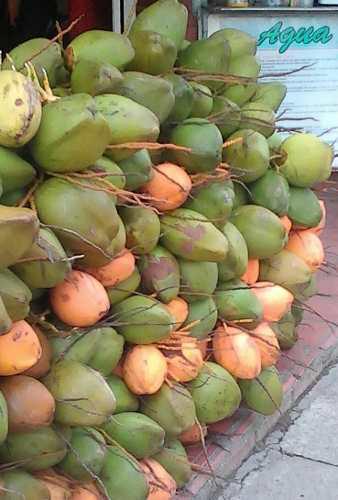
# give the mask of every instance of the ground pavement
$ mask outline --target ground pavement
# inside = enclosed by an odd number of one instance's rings
[[[322,378],[294,408],[282,418],[277,428],[264,442],[257,446],[256,450],[240,468],[224,487],[222,494],[218,496],[217,500],[337,500],[338,496],[338,364],[327,368]]]

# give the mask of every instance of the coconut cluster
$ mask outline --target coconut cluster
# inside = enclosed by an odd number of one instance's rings
[[[176,0],[159,0],[141,12],[132,25],[128,37],[102,30],[82,33],[67,47],[38,38],[16,47],[5,59],[0,72],[0,356],[0,486],[6,499],[13,494],[32,500],[60,498],[75,500],[121,499],[126,500],[168,500],[191,479],[193,467],[187,456],[188,445],[205,442],[209,425],[234,415],[241,404],[262,415],[272,415],[282,404],[283,390],[276,363],[296,342],[304,301],[316,293],[315,274],[325,259],[319,236],[325,225],[325,206],[311,188],[330,177],[333,154],[331,147],[310,133],[294,133],[287,136],[276,133],[276,113],[286,94],[285,86],[277,82],[259,84],[260,65],[256,55],[256,41],[244,32],[227,28],[194,43],[186,41],[187,9]]]

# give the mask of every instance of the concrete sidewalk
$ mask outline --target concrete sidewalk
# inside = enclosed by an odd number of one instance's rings
[[[255,451],[240,468],[232,479],[225,484],[223,493],[216,498],[220,500],[319,500],[338,500],[338,424],[337,420],[338,400],[338,364],[326,370],[327,372],[308,394],[287,414],[283,418],[276,429],[264,442],[259,444]]]

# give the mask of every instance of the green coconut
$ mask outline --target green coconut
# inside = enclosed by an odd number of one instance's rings
[[[52,88],[65,82],[68,76],[64,64],[61,45],[56,42],[51,43],[50,39],[44,38],[34,38],[21,43],[9,52],[9,57],[5,57],[4,61],[2,65],[2,70],[12,70],[12,63],[17,70],[27,75],[27,70],[24,63],[31,62],[33,65],[41,85],[44,80],[44,70],[47,74],[49,83]]]
[[[32,210],[26,208],[12,207],[7,207],[0,204],[0,270],[12,265],[25,255],[34,242],[38,234],[39,226],[39,222],[36,213]]]
[[[234,211],[232,215],[231,221],[242,234],[246,242],[248,249],[249,258],[254,259],[265,259],[271,257],[281,251],[287,241],[287,233],[279,217],[269,210],[263,207],[254,205],[243,205]]]
[[[160,123],[164,122],[172,111],[175,104],[175,92],[171,81],[167,78],[162,78],[135,71],[128,71],[123,74],[123,80],[118,93],[124,96],[151,110],[157,117]]]
[[[112,416],[108,423],[105,424],[104,429],[107,434],[116,442],[124,448],[128,452],[138,459],[148,458],[158,452],[164,446],[165,431],[161,428],[159,424],[147,416],[136,412],[125,412]]]
[[[178,488],[183,488],[184,485],[188,483],[192,476],[192,469],[185,449],[179,440],[173,439],[166,442],[164,446],[159,453],[155,454],[152,458],[162,465],[162,466],[175,481]]]
[[[149,30],[158,33],[167,37],[173,42],[177,50],[179,50],[185,37],[188,23],[188,11],[186,7],[177,0],[158,0],[144,9],[138,14],[131,27],[130,34],[131,40],[139,31]]]
[[[270,153],[268,144],[266,138],[258,132],[250,129],[245,130],[240,130],[236,132],[229,137],[229,141],[237,141],[224,148],[223,155],[224,160],[229,164],[232,172],[239,177],[242,182],[252,182],[263,176],[266,172],[270,163]]]
[[[0,459],[1,463],[22,462],[23,467],[29,471],[34,471],[46,469],[59,463],[65,456],[67,452],[67,447],[65,442],[56,430],[51,427],[43,427],[22,432],[13,432],[8,434],[6,441],[0,448]]]
[[[276,118],[274,113],[269,106],[263,103],[251,102],[245,104],[242,108],[241,113],[241,118],[239,128],[244,130],[249,129],[254,130],[260,133],[266,137],[270,137],[273,133],[275,129],[275,122]]]
[[[250,199],[248,187],[247,189],[241,181],[234,181],[233,184],[234,197],[233,206],[233,210],[234,210],[243,205],[245,205],[249,203],[249,197]]]
[[[137,397],[131,392],[125,383],[121,378],[113,374],[107,376],[106,380],[114,395],[116,399],[116,406],[114,414],[116,415],[121,413],[128,412],[137,412],[139,405],[139,401]]]
[[[112,197],[107,193],[80,186],[59,178],[50,178],[41,185],[35,193],[35,200],[40,221],[51,227],[65,249],[75,255],[83,255],[81,265],[97,267],[107,264],[113,257],[108,251],[113,239],[117,235],[119,228],[119,220]],[[94,181],[87,180],[85,184],[89,184]]]
[[[303,320],[304,314],[304,308],[300,302],[301,301],[294,300],[294,301],[291,307],[291,312],[295,320],[295,323],[297,327]]]
[[[0,294],[0,335],[1,335],[8,332],[12,327],[12,321],[7,311],[2,298]],[[0,418],[0,445],[1,443],[1,420]],[[1,407],[1,396],[0,398],[0,409]]]
[[[109,246],[107,252],[114,257],[118,255],[121,251],[125,249],[126,245],[126,233],[125,228],[123,224],[122,220],[118,215],[118,221],[119,227],[117,235],[114,237]]]
[[[6,400],[2,392],[0,390],[0,446],[6,440],[8,433],[8,410]]]
[[[271,323],[271,327],[275,333],[281,350],[288,350],[294,346],[298,339],[298,335],[296,325],[296,321],[293,314],[291,312],[287,312],[278,322]]]
[[[114,411],[116,403],[114,396],[110,388],[100,373],[85,365],[76,361],[70,360],[63,360],[53,365],[49,374],[42,380],[55,399],[56,403],[55,421],[63,425],[76,426],[91,426],[102,425]]]
[[[220,30],[219,30],[212,34],[210,38],[218,38],[227,41],[230,47],[231,51],[231,57],[234,58],[241,57],[247,55],[255,55],[257,48],[257,43],[256,39],[247,33],[243,31],[233,28],[225,28]]]
[[[173,144],[191,149],[191,152],[176,150],[171,150],[168,154],[169,158],[175,163],[183,167],[190,173],[199,173],[214,170],[221,161],[222,155],[223,138],[219,130],[216,125],[202,118],[191,118],[176,126],[171,133],[170,140]]]
[[[136,267],[131,275],[131,276],[114,287],[110,287],[106,289],[111,305],[117,304],[123,301],[135,292],[139,286],[141,281],[141,277],[139,272]]]
[[[51,499],[49,490],[45,484],[23,470],[16,468],[17,469],[1,472],[0,477],[0,488],[2,500],[14,500],[18,499],[31,500],[49,500]]]
[[[235,279],[223,283],[219,283],[215,295],[215,301],[218,312],[218,315],[221,319],[234,322],[242,320],[249,320],[253,322],[261,320],[263,315],[263,311],[262,304],[250,288],[244,283],[239,280]]]
[[[94,475],[97,476],[101,472],[106,456],[106,448],[105,441],[100,432],[90,427],[75,427],[72,431],[67,453],[63,459],[58,465],[58,467],[61,471],[74,479],[81,481],[91,481]]]
[[[275,131],[267,140],[268,140],[269,147],[271,152],[275,154],[277,154],[279,151],[281,145],[285,138],[285,134],[281,133]]]
[[[256,91],[250,102],[254,102],[257,104],[262,104],[273,110],[275,112],[277,112],[285,97],[287,92],[287,86],[280,82],[269,82],[265,83],[257,84]]]
[[[94,98],[97,108],[105,118],[110,128],[110,136],[107,142],[111,145],[117,145],[132,142],[151,142],[156,141],[159,135],[159,121],[157,117],[151,110],[124,96],[112,94],[105,94]],[[135,151],[129,149],[125,150],[119,148],[115,149],[107,150],[106,154],[114,160],[117,161],[130,157]]]
[[[94,329],[94,333],[85,333],[79,332],[65,337],[57,336],[49,338],[49,342],[52,352],[52,357],[54,363],[62,360],[71,360],[86,364],[88,364],[91,357],[92,353],[96,348],[98,341],[98,334]]]
[[[129,37],[135,52],[135,56],[127,68],[134,71],[140,71],[152,75],[162,75],[172,70],[177,57],[177,49],[173,41],[168,36],[148,30],[137,31],[129,33]]]
[[[12,148],[20,148],[29,142],[35,135],[39,128],[41,120],[42,109],[40,97],[37,88],[30,79],[18,72],[10,70],[2,70],[0,73],[0,92],[1,96],[0,119],[0,145]]]
[[[179,49],[179,52],[185,50],[192,42],[190,40],[186,39],[184,39]]]
[[[110,140],[110,132],[109,127],[104,117],[97,109],[92,97],[86,94],[74,94],[50,103],[44,106],[39,130],[30,145],[31,154],[39,167],[48,172],[55,172],[64,173],[84,170],[102,156]]]
[[[6,206],[14,207],[18,205],[24,198],[28,192],[28,188],[26,187],[27,188],[23,188],[8,192],[3,194],[0,199],[0,204]]]
[[[0,197],[2,197],[3,193],[3,184],[1,178],[0,179]]]
[[[260,273],[259,277],[260,281],[269,281],[284,287],[292,292],[296,287],[305,286],[309,283],[311,276],[311,270],[303,260],[295,254],[286,250],[282,250],[282,251],[268,259],[264,260],[260,263]]]
[[[159,341],[169,336],[172,330],[173,318],[166,308],[158,301],[150,297],[138,295],[126,299],[113,307],[114,318],[116,318],[116,328],[119,333],[123,335],[126,341],[135,344],[150,344],[154,342]]]
[[[193,90],[193,96],[192,109],[189,117],[201,118],[205,118],[211,113],[213,106],[213,102],[214,102],[211,90],[207,86],[191,80],[190,85]]]
[[[124,189],[126,184],[126,177],[124,173],[120,167],[113,161],[106,157],[102,157],[97,160],[91,165],[90,170],[96,173],[101,174],[109,174],[103,178],[114,186],[120,189]]]
[[[160,246],[156,246],[152,251],[142,257],[138,262],[138,266],[141,273],[141,285],[144,292],[151,294],[155,293],[158,298],[164,303],[168,303],[172,300],[177,297],[180,289],[180,270],[176,258],[167,250]]]
[[[263,369],[261,373],[257,378],[250,380],[240,380],[239,384],[242,394],[243,399],[247,406],[254,411],[263,415],[269,416],[278,411],[282,403],[283,397],[283,387],[277,370],[274,366]]]
[[[135,459],[120,446],[115,445],[113,446],[107,446],[107,453],[101,473],[100,478],[103,483],[106,493],[109,499],[120,500],[144,500],[148,498],[149,487],[146,477],[138,461]]]
[[[124,343],[123,337],[116,332],[112,327],[102,327],[93,329],[85,333],[79,332],[66,337],[54,337],[50,339],[50,344],[52,348],[54,361],[67,360],[73,360],[87,365],[96,370],[104,376],[109,375],[112,371],[116,367],[122,356]]]
[[[71,265],[67,259],[67,256],[62,246],[57,238],[51,230],[41,227],[37,240],[32,246],[29,251],[24,254],[24,259],[36,259],[36,261],[19,263],[14,265],[12,269],[23,282],[30,288],[51,288],[63,281],[68,273],[71,269]]]
[[[215,38],[210,38],[206,39],[203,39],[192,42],[187,48],[179,53],[178,58],[178,67],[199,71],[208,74],[225,74],[228,72],[230,57],[230,48],[228,43],[226,40]],[[223,85],[222,81],[209,80],[206,75],[205,80],[200,79],[201,83],[202,83],[213,89],[219,88]]]
[[[248,263],[248,251],[245,239],[237,228],[231,222],[227,222],[223,228],[222,231],[228,242],[228,252],[225,259],[221,262],[218,263],[218,267],[219,281],[224,282],[236,278],[240,278],[246,271]]]
[[[313,134],[308,133],[298,134],[290,135],[282,144],[280,150],[282,157],[280,164],[280,170],[292,186],[307,188],[313,187],[316,183],[325,181],[330,177],[332,169],[332,164],[334,156],[334,152],[332,146],[324,142]]]
[[[188,200],[184,205],[184,208],[188,208],[201,214],[208,218],[213,224],[219,228],[222,228],[229,218],[233,208],[233,202],[234,196],[233,187],[233,183],[228,181],[212,181],[201,185],[202,186],[192,190],[191,195]]]
[[[241,107],[249,101],[256,92],[257,85],[256,81],[262,66],[254,55],[245,55],[243,56],[239,56],[235,58],[231,58],[228,70],[228,72],[236,77],[250,79],[249,83],[243,83],[229,84],[224,91],[222,95]]]
[[[174,384],[170,387],[165,383],[157,393],[143,397],[141,403],[141,412],[156,421],[165,431],[168,438],[177,436],[192,426],[196,420],[195,404],[188,390],[183,386],[178,384]]]
[[[179,267],[181,280],[180,291],[180,295],[189,302],[193,302],[212,295],[216,287],[218,279],[218,270],[217,263],[213,262],[195,262],[183,259],[179,259]]]
[[[89,335],[98,332],[98,342],[95,351],[93,352],[88,365],[99,372],[104,376],[108,376],[117,366],[123,354],[124,340],[122,336],[117,334],[117,333],[112,327],[102,327],[91,331]]]
[[[119,166],[125,175],[126,183],[126,189],[132,191],[136,190],[151,180],[152,176],[153,176],[152,161],[148,151],[146,149],[142,149],[134,154],[128,158],[120,161]]]
[[[61,86],[59,87],[54,87],[52,90],[52,94],[56,97],[64,97],[68,96],[72,94],[71,88],[69,87],[65,87]]]
[[[288,216],[295,226],[299,226],[305,228],[316,227],[319,223],[322,217],[322,210],[318,199],[316,195],[312,190],[308,188],[290,187],[289,194],[289,201]]]
[[[269,169],[262,177],[250,185],[249,188],[252,201],[255,204],[266,208],[273,212],[279,216],[283,216],[288,213],[289,203],[289,195],[290,193],[289,186],[284,176],[280,175],[276,170]]]
[[[80,93],[84,93],[93,96],[109,93],[113,93],[119,90],[122,83],[123,77],[120,71],[113,65],[92,60],[80,59],[75,65],[71,74],[71,90],[73,94]]]
[[[69,61],[69,66],[83,59],[94,61],[103,64],[109,64],[119,69],[123,69],[127,64],[131,62],[134,57],[134,50],[128,38],[121,34],[109,31],[99,30],[91,30],[82,33],[72,40],[66,51]]]
[[[169,121],[175,122],[179,122],[183,121],[189,117],[191,113],[193,104],[193,97],[194,93],[193,89],[189,83],[181,76],[173,73],[164,76],[165,80],[172,85],[175,100],[169,116]]]
[[[152,251],[156,246],[160,237],[160,222],[159,218],[154,211],[150,208],[138,206],[126,207],[120,208],[119,213],[125,226],[127,239],[127,247],[137,254],[146,254]]]
[[[36,176],[36,171],[30,164],[14,152],[4,147],[0,146],[0,177],[2,184],[2,189],[5,194],[12,191],[18,190],[30,184]]]
[[[312,297],[318,294],[317,279],[316,275],[312,274],[308,282],[300,284],[298,284],[292,287],[290,291],[292,292],[295,298],[303,303],[307,301]]]
[[[178,209],[168,214],[164,215],[161,219],[162,245],[174,254],[180,257],[188,260],[197,261],[219,262],[225,259],[228,250],[227,241],[224,235],[204,216],[192,210],[186,209]]]
[[[218,316],[217,308],[213,298],[210,297],[189,303],[188,316],[184,324],[186,326],[192,323],[197,322],[192,328],[189,328],[189,335],[200,340],[205,339],[213,330],[216,324]]]
[[[30,290],[23,281],[18,278],[15,274],[8,269],[0,270],[0,294],[3,304],[8,315],[12,321],[17,321],[25,319],[29,313],[30,309],[30,303],[32,299],[32,294]]]
[[[232,416],[239,406],[241,401],[241,392],[234,378],[223,367],[211,362],[206,362],[199,374],[193,381],[188,384],[188,388],[195,404],[198,421],[203,424],[209,424],[217,422],[225,418]]]
[[[228,137],[238,129],[240,125],[241,116],[241,112],[239,106],[225,97],[223,96],[215,96],[214,98],[212,111],[211,112],[211,117],[213,121],[218,127],[224,139]]]

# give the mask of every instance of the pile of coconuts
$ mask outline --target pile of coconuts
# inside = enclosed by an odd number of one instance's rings
[[[275,117],[287,91],[279,82],[259,83],[260,64],[256,56],[256,40],[242,31],[225,28],[206,39],[190,42],[185,39],[188,15],[185,6],[176,0],[158,0],[140,13],[127,35],[97,30],[82,33],[65,48],[45,39],[32,39],[13,49],[4,59],[0,73],[0,475],[2,499],[53,500],[59,498],[75,500],[167,500],[189,481],[194,470],[185,448],[203,442],[211,424],[232,416],[240,405],[264,415],[272,415],[282,404],[283,386],[275,363],[296,343],[304,302],[316,292],[316,273],[325,259],[319,236],[325,225],[325,207],[312,188],[330,177],[333,154],[332,147],[310,133],[278,134]]]

